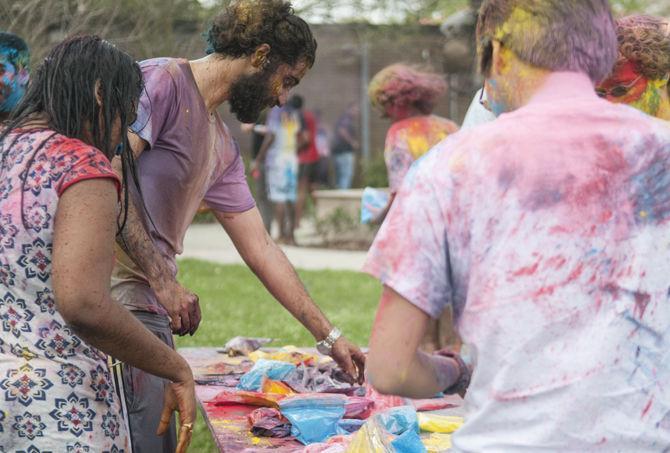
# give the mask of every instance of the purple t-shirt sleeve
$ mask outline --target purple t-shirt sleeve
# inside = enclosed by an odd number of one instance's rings
[[[148,143],[149,149],[153,148],[165,125],[173,123],[175,113],[178,108],[176,83],[170,73],[162,66],[151,64],[142,68],[145,87],[139,101],[137,112],[137,119],[130,129]]]
[[[233,161],[224,172],[214,183],[208,190],[205,195],[204,200],[209,207],[219,212],[244,212],[255,207],[255,202],[247,182],[244,165],[238,145],[235,142],[235,157]]]
[[[391,288],[411,303],[433,318],[438,318],[451,299],[451,286],[449,280],[449,267],[445,218],[441,210],[441,203],[433,185],[421,167],[425,169],[428,165],[424,162],[419,166],[413,166],[402,185],[387,217],[377,235],[368,255],[364,270],[380,279],[383,284]]]

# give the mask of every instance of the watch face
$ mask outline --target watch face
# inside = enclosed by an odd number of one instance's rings
[[[327,346],[321,343],[318,343],[316,347],[317,351],[322,354],[325,355],[329,355],[331,351],[331,349],[327,347]]]

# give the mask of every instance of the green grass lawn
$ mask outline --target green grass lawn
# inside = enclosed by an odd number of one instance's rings
[[[191,259],[180,261],[179,281],[199,296],[203,317],[200,327],[193,337],[176,338],[177,347],[198,346],[223,346],[228,339],[239,335],[277,338],[277,344],[292,344],[298,346],[312,346],[314,341],[310,334],[275,301],[246,266],[236,265],[219,265]],[[340,327],[353,342],[366,346],[381,290],[380,284],[371,277],[361,273],[345,271],[299,271],[300,276],[311,295],[333,323]],[[199,417],[190,451],[200,453],[217,452],[216,447],[203,420]]]

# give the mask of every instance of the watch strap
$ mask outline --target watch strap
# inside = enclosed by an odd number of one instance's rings
[[[457,362],[459,370],[459,376],[455,383],[442,392],[446,394],[458,394],[462,396],[464,395],[470,383],[471,377],[471,371],[459,354],[449,351],[440,351],[437,353],[441,356],[453,359]]]

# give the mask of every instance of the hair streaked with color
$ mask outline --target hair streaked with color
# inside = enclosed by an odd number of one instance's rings
[[[261,44],[268,44],[270,48],[270,59],[278,63],[285,63],[292,66],[303,60],[311,67],[315,60],[317,44],[307,23],[295,14],[290,2],[282,0],[238,0],[233,2],[216,17],[207,33],[208,53],[215,52],[224,56],[237,58],[251,55]]]
[[[660,80],[670,75],[670,21],[663,18],[645,15],[635,15],[617,19],[616,24],[616,29],[619,46],[619,60],[627,60],[635,64],[637,71],[645,77],[651,80]]]
[[[29,81],[30,50],[24,40],[15,34],[8,32],[0,32],[0,117],[5,117],[14,109],[24,93]]]
[[[422,70],[414,66],[403,64],[393,64],[383,69],[374,76],[368,87],[368,95],[372,104],[381,110],[385,104],[391,103],[397,105],[411,105],[424,114],[428,114],[432,112],[438,99],[445,94],[447,87],[444,77],[436,73]]]
[[[13,143],[6,143],[8,134],[38,118],[44,118],[50,129],[65,136],[78,139],[98,149],[110,160],[114,157],[116,144],[112,139],[112,130],[117,120],[121,131],[128,130],[143,88],[142,74],[139,66],[132,57],[109,42],[93,35],[82,35],[68,38],[51,49],[41,64],[34,73],[26,94],[12,113],[6,126],[0,135],[1,159],[5,159]],[[128,186],[131,182],[139,187],[132,150],[128,143],[127,134],[121,133],[121,149],[122,175],[124,190],[124,207],[128,205]],[[123,229],[128,211],[123,209],[122,217],[119,217],[119,230]],[[28,169],[34,158],[34,154],[27,157]],[[23,129],[20,134],[28,133],[29,129]]]
[[[617,54],[617,42],[614,21],[608,0],[485,0],[481,6],[477,28],[478,51],[481,58],[490,42],[495,39],[511,50],[523,61],[536,67],[553,71],[570,71],[586,73],[595,82],[602,80],[612,70]],[[486,64],[480,64],[480,69],[486,75],[490,69]]]

